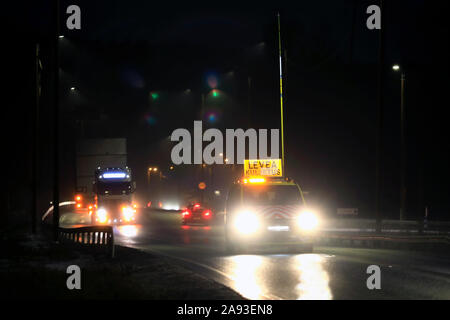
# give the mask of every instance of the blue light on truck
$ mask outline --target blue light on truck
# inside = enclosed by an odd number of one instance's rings
[[[109,173],[104,173],[103,176],[104,179],[112,179],[125,178],[126,176],[126,174],[122,172],[111,172]]]

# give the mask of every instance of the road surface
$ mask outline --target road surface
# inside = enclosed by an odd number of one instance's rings
[[[115,238],[117,244],[157,253],[171,257],[180,263],[235,290],[247,299],[287,299],[291,300],[302,299],[450,299],[450,254],[379,249],[316,247],[313,254],[291,254],[280,249],[278,252],[256,251],[251,254],[229,255],[225,252],[222,225],[213,225],[209,227],[199,226],[182,226],[180,213],[146,211],[140,224],[115,227]],[[369,276],[366,269],[373,264],[381,268],[381,290],[369,290],[366,283]]]

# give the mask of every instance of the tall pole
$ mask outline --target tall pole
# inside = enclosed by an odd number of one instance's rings
[[[59,33],[60,35],[59,26],[59,0],[55,0],[55,29],[54,42],[55,40],[54,49],[54,78],[54,146],[54,177],[53,200],[53,215],[54,237],[54,241],[58,241],[59,217],[60,216],[59,211],[59,49]]]
[[[383,91],[384,57],[384,21],[383,0],[380,0],[381,22],[381,28],[379,31],[378,74],[378,102],[377,123],[376,146],[376,178],[375,185],[376,183],[375,198],[376,233],[381,233],[381,220],[382,222],[381,213],[381,182],[382,152],[383,146],[382,139],[383,117]]]
[[[37,165],[38,157],[38,132],[39,110],[39,105],[41,86],[40,88],[41,70],[41,65],[39,55],[40,48],[39,43],[36,44],[35,59],[35,80],[36,84],[35,91],[35,105],[33,117],[34,122],[33,127],[33,139],[32,162],[32,193],[31,214],[31,218],[32,226],[31,230],[34,235],[36,232],[36,225],[37,203],[37,173],[38,163]]]
[[[248,121],[248,128],[251,128],[252,124],[251,123],[251,96],[252,80],[250,76],[248,76],[248,106],[247,106],[248,108],[247,113],[248,113],[247,117]]]
[[[401,201],[400,216],[400,220],[404,220],[406,217],[406,159],[406,136],[405,131],[406,127],[405,118],[405,85],[406,79],[405,74],[406,73],[402,72],[401,77]]]
[[[151,175],[150,177],[151,173],[151,169],[153,168],[147,168],[147,190],[149,200],[151,197],[151,188],[150,183]]]
[[[201,120],[202,122],[204,118],[205,104],[205,94],[202,93],[201,98]],[[204,182],[204,169],[203,158],[203,154],[202,156],[202,160],[200,166],[200,173],[201,179],[200,177],[201,182]],[[204,189],[200,189],[200,201],[203,205],[204,199]]]
[[[282,163],[282,167],[283,175],[285,175],[285,161],[284,142],[284,126],[283,105],[283,92],[282,87],[283,89],[282,80],[283,76],[282,69],[282,60],[281,39],[280,17],[280,16],[279,12],[277,15],[278,21],[278,39],[279,55],[280,77],[280,107],[281,129],[281,141]]]

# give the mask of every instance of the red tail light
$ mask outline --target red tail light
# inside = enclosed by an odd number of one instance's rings
[[[199,209],[201,205],[197,203],[197,204],[194,205],[194,210]]]
[[[187,217],[191,215],[191,212],[188,210],[186,210],[182,212],[182,216],[184,217]]]
[[[211,211],[207,210],[206,209],[203,213],[203,217],[207,219],[211,218],[212,214],[211,215]]]

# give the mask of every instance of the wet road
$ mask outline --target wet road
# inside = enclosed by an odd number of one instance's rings
[[[131,226],[120,226],[116,228],[116,240],[118,244],[159,253],[170,257],[204,275],[231,287],[245,297],[251,299],[450,299],[450,254],[444,254],[378,249],[316,247],[313,254],[290,254],[281,250],[277,252],[257,251],[251,254],[229,255],[225,252],[222,226],[215,225],[210,227],[196,226],[181,226],[180,214],[149,212],[142,224]],[[371,265],[378,265],[381,270],[381,290],[368,290],[366,283],[368,277],[367,268]]]
[[[147,211],[142,214],[140,224],[115,227],[115,240],[117,244],[157,253],[167,256],[203,275],[230,287],[248,299],[287,299],[291,300],[302,299],[450,299],[450,253],[419,252],[382,249],[343,248],[329,247],[315,247],[313,254],[292,254],[285,252],[279,246],[270,252],[266,250],[255,251],[250,254],[230,255],[226,253],[222,226],[217,225],[207,226],[181,226],[181,215],[176,213]],[[366,269],[373,264],[381,268],[381,290],[369,290],[366,283],[369,276]],[[64,214],[61,219],[61,225],[67,227],[79,226],[88,223],[82,214]]]

